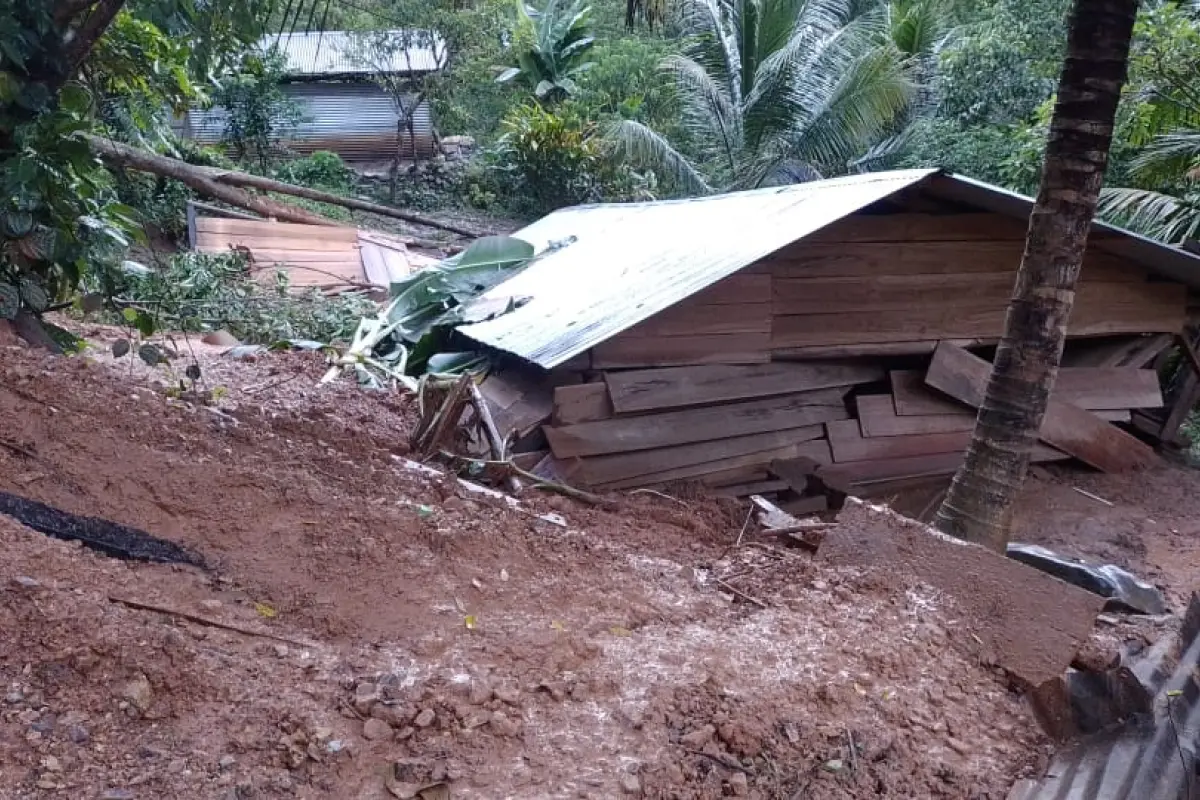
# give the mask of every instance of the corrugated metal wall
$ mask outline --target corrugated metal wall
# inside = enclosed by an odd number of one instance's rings
[[[365,84],[321,83],[284,84],[283,91],[300,106],[301,120],[281,137],[290,148],[303,153],[324,150],[335,152],[347,161],[390,160],[396,152],[398,112],[391,96],[379,87]],[[182,135],[206,144],[218,144],[223,136],[228,115],[224,108],[205,109],[194,109],[188,112],[179,131]],[[414,118],[415,141],[406,134],[401,141],[402,157],[424,159],[434,156],[432,117],[428,103],[422,103]]]

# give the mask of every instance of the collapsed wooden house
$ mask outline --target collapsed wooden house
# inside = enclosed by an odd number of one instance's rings
[[[518,452],[548,448],[549,464],[573,483],[608,490],[695,480],[731,495],[841,491],[870,496],[953,473],[963,458],[1021,258],[1031,201],[1003,190],[939,171],[920,170],[881,173],[683,201],[580,207],[556,212],[516,234],[547,253],[487,297],[520,298],[524,304],[499,318],[458,328],[474,342],[514,355],[516,366],[487,378],[483,387],[498,423],[516,438]],[[1112,472],[1149,465],[1157,459],[1151,444],[1174,440],[1182,420],[1200,397],[1194,351],[1186,333],[1200,281],[1200,257],[1097,223],[1091,234],[1059,379],[1034,457],[1040,461],[1074,459]],[[1179,345],[1189,360],[1165,398],[1158,371]]]

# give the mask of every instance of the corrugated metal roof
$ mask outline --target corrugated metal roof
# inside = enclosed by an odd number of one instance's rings
[[[929,177],[937,170],[911,170],[856,176],[686,200],[585,206],[559,210],[513,235],[531,243],[540,252],[554,242],[575,238],[571,243],[541,257],[521,273],[492,290],[486,297],[525,296],[532,298],[520,308],[496,319],[458,328],[465,335],[550,369],[787,245],[866,206]]]
[[[1132,666],[1132,673],[1155,698],[1153,714],[1136,717],[1119,728],[1090,736],[1058,753],[1041,781],[1019,781],[1008,794],[1008,800],[1193,800],[1200,795],[1200,777],[1196,776],[1198,745],[1200,741],[1200,632],[1200,598],[1193,594],[1175,648],[1166,650],[1154,647],[1146,659]]]
[[[259,41],[259,48],[268,51],[277,48],[286,60],[286,70],[289,77],[324,77],[352,75],[426,73],[440,69],[444,64],[446,55],[444,40],[434,32],[425,31],[388,30],[361,33],[344,31],[303,32],[268,35]],[[371,44],[391,36],[399,42],[408,41],[407,54],[402,47],[378,48]]]
[[[474,340],[515,354],[550,369],[774,252],[881,199],[918,184],[934,195],[1021,219],[1028,219],[1033,200],[981,182],[931,169],[884,172],[686,200],[585,206],[559,210],[513,235],[532,243],[539,252],[554,242],[574,241],[540,258],[521,273],[492,290],[486,297],[522,296],[531,298],[524,306],[493,320],[458,328]],[[1200,289],[1200,257],[1099,222],[1098,228],[1117,235],[1091,245],[1112,252],[1165,276]]]

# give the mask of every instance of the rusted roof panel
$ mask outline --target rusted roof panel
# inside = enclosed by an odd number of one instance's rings
[[[555,242],[572,242],[542,256],[521,273],[492,290],[486,297],[522,296],[532,298],[523,306],[496,319],[458,328],[465,335],[550,369],[770,254],[866,206],[935,174],[937,170],[909,170],[856,176],[686,200],[583,206],[557,211],[515,234],[542,251]]]

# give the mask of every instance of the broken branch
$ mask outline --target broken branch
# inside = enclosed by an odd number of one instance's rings
[[[316,647],[315,644],[293,639],[268,632],[256,630],[238,625],[219,621],[181,610],[146,602],[128,599],[110,595],[108,599],[112,602],[135,609],[156,612],[176,617],[207,626],[239,633],[250,636],[271,639],[301,647],[310,648]]]

